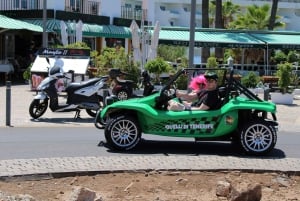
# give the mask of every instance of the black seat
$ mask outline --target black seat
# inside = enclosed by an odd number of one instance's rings
[[[227,92],[226,87],[220,87],[218,88],[219,96],[219,103],[217,105],[217,109],[219,109],[225,104],[226,100],[226,96]]]

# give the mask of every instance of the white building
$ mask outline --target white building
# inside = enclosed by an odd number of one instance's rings
[[[137,10],[141,9],[145,9],[147,13],[147,20],[153,25],[156,21],[160,22],[161,26],[171,26],[188,27],[190,26],[190,22],[191,0],[121,0],[123,1],[115,0],[117,4],[112,4],[107,0],[102,0],[102,5],[107,4],[107,5],[112,13],[116,13],[115,10],[119,10],[120,7],[116,6],[120,1],[122,8]],[[286,23],[285,31],[286,30],[300,31],[300,24],[298,23],[300,19],[300,0],[281,0],[278,4],[278,10],[277,15],[282,16],[282,20]],[[247,6],[254,4],[260,6],[264,4],[270,4],[270,8],[272,5],[272,0],[232,0],[233,3],[241,6],[242,10],[245,10]],[[202,1],[196,0],[196,23],[197,27],[201,27],[202,13]],[[121,17],[126,18],[130,16],[122,9]],[[224,3],[227,0],[223,0]]]

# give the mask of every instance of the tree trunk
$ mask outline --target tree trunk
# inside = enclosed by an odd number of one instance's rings
[[[271,15],[270,17],[268,29],[271,30],[275,29],[274,28],[276,18],[278,5],[278,0],[273,0],[271,11]]]
[[[222,8],[222,0],[217,0],[216,3],[215,21],[215,28],[220,28],[220,29],[224,28],[223,20],[222,17],[223,19]],[[223,60],[223,48],[215,48],[215,55],[218,61]]]
[[[202,0],[202,28],[209,28],[209,0]],[[202,56],[201,62],[204,63],[206,63],[208,58],[209,58],[210,54],[210,48],[208,47],[202,47],[202,52],[201,56]]]

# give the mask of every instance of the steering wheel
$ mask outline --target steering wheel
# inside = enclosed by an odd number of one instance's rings
[[[165,89],[165,90],[161,92],[159,97],[157,97],[156,102],[156,108],[160,109],[164,109],[167,110],[168,105],[168,101],[176,97],[176,92],[177,90],[175,85],[173,84],[171,85],[170,85],[168,89]]]

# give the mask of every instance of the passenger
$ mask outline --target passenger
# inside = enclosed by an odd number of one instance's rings
[[[180,106],[176,107],[177,106],[173,106],[174,100],[167,109],[175,111],[188,110],[213,110],[218,109],[219,105],[220,105],[220,101],[218,89],[218,77],[216,73],[212,72],[209,72],[203,76],[206,78],[207,84],[206,89],[202,90],[199,91],[196,96],[198,97],[198,101],[197,102],[190,105],[185,103],[183,103],[180,108]],[[185,98],[191,95],[185,95],[178,93],[177,94],[177,98]],[[193,97],[196,95],[192,94],[191,96]]]
[[[176,93],[176,97],[182,99],[184,103],[185,104],[191,106],[193,103],[194,102],[198,100],[198,94],[203,90],[206,88],[207,84],[206,77],[205,79],[204,75],[200,75],[198,76],[193,78],[190,83],[189,86],[190,90],[191,89],[193,90],[189,93],[188,94],[183,92],[177,91]]]

